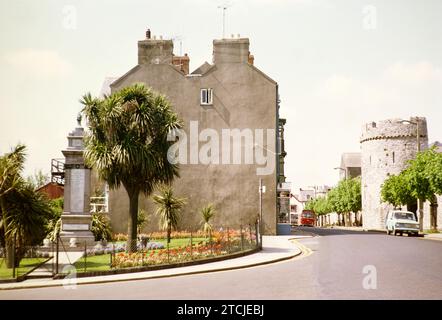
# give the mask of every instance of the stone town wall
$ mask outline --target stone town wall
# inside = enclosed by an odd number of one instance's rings
[[[381,121],[367,123],[362,127],[361,146],[362,185],[361,183],[363,222],[363,227],[369,229],[380,229],[384,228],[385,217],[388,210],[392,209],[392,206],[381,202],[380,188],[389,175],[400,173],[406,166],[408,161],[415,157],[417,149],[417,144],[416,125],[402,122],[400,119],[390,119]],[[413,117],[409,120],[413,122],[418,121],[419,127],[421,150],[428,148],[428,140],[426,119],[421,117]]]

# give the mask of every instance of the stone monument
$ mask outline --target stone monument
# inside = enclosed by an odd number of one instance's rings
[[[92,246],[96,243],[91,230],[90,196],[91,190],[91,183],[90,181],[91,169],[86,167],[83,155],[84,149],[83,136],[84,138],[84,129],[81,125],[81,115],[79,114],[77,118],[78,126],[68,136],[68,147],[61,151],[65,157],[65,175],[64,198],[64,209],[61,217],[62,221],[61,226],[60,237],[65,248],[84,250],[84,245]]]

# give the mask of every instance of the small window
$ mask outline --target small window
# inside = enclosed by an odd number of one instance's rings
[[[395,162],[395,152],[392,152],[392,159],[394,165]]]
[[[206,89],[201,89],[201,105],[212,105],[213,103],[213,89],[211,88],[204,88]]]

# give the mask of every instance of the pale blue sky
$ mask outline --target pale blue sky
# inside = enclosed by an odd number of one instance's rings
[[[338,165],[342,151],[359,151],[360,128],[363,122],[394,117],[427,116],[430,140],[442,140],[442,1],[434,0],[416,1],[394,0],[375,1],[281,0],[235,0],[227,12],[226,33],[250,37],[250,48],[255,57],[255,65],[279,83],[282,103],[281,116],[287,118],[286,142],[287,152],[286,172],[294,187],[335,183],[339,173],[332,168]],[[81,107],[77,100],[87,91],[98,94],[104,77],[122,75],[137,63],[137,41],[143,38],[147,26],[157,35],[182,37],[183,51],[189,53],[192,68],[211,60],[212,40],[221,37],[222,15],[217,6],[224,2],[202,0],[162,1],[108,0],[104,1],[48,1],[0,0],[0,154],[21,140],[30,148],[26,172],[31,173],[38,168],[49,172],[50,159],[62,156],[60,151],[66,144],[66,135],[75,125],[75,117]],[[367,30],[367,10],[376,9],[376,27]],[[73,8],[76,14],[75,29],[66,28],[70,14]],[[174,50],[179,53],[178,42]]]

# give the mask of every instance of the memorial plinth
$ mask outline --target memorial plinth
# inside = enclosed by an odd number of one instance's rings
[[[64,209],[61,217],[62,221],[61,226],[60,237],[63,243],[65,249],[76,250],[84,250],[85,245],[89,247],[95,244],[94,237],[91,231],[92,222],[92,217],[90,211],[90,192],[91,194],[90,180],[91,170],[85,166],[83,154],[84,150],[84,145],[83,141],[84,135],[84,130],[79,120],[79,126],[72,132],[68,136],[68,148],[62,151],[65,158],[65,175],[64,198]]]

